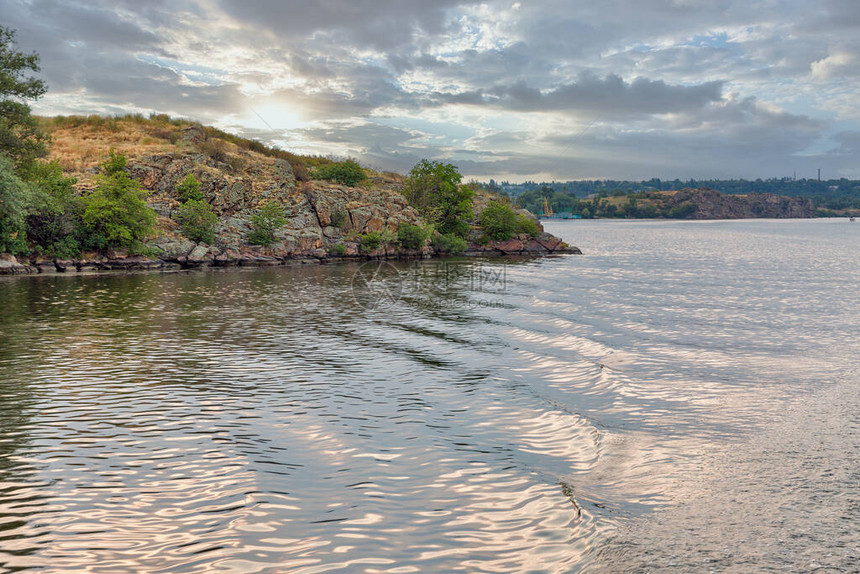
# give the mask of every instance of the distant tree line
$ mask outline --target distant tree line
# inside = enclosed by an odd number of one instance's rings
[[[516,203],[534,213],[543,214],[547,204],[554,214],[569,213],[586,219],[595,218],[671,218],[682,219],[691,216],[697,208],[692,204],[670,205],[657,201],[650,201],[652,192],[626,193],[617,189],[612,195],[598,195],[588,198],[578,198],[569,193],[559,192],[545,185],[538,189],[524,192],[515,198]]]
[[[598,199],[634,195],[650,191],[680,190],[686,188],[709,188],[728,194],[773,193],[778,195],[811,199],[822,212],[850,209],[860,210],[860,181],[841,178],[821,181],[809,179],[779,178],[750,180],[663,180],[655,178],[641,181],[595,180],[539,183],[528,181],[521,184],[500,183],[490,180],[486,187],[516,198],[519,204],[535,213],[544,211],[544,197],[554,212],[567,211],[580,214],[587,208],[593,211],[595,206],[593,199]]]

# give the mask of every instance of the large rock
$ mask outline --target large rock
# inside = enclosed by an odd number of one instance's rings
[[[509,254],[513,254],[521,252],[524,250],[524,245],[522,241],[518,239],[511,239],[504,241],[500,241],[496,243],[496,248],[505,253]]]
[[[187,259],[189,262],[200,263],[204,261],[209,253],[209,247],[204,244],[199,244],[193,248],[191,252],[187,254]]]
[[[195,248],[196,244],[188,239],[181,237],[176,238],[162,237],[149,244],[155,248],[160,258],[167,260],[171,260],[186,256]]]
[[[36,272],[36,269],[21,263],[12,255],[7,253],[0,253],[0,275],[4,275],[27,274]]]
[[[186,143],[195,144],[201,144],[205,141],[207,137],[205,132],[201,126],[196,124],[182,129],[182,133],[181,140]]]
[[[542,247],[551,252],[558,248],[562,244],[562,240],[560,238],[553,236],[549,233],[543,232],[535,239]]]

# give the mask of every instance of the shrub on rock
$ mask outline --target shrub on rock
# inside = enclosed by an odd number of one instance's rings
[[[218,220],[216,215],[208,203],[198,200],[188,200],[179,209],[176,218],[181,227],[182,234],[192,241],[210,244],[214,243],[215,237],[215,230]]]
[[[283,206],[275,202],[269,202],[262,207],[259,212],[251,217],[251,222],[252,228],[247,237],[248,242],[255,245],[269,246],[275,241],[275,232],[286,224],[285,211]]]

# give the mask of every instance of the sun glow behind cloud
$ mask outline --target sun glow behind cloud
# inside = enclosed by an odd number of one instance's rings
[[[270,130],[274,132],[299,129],[306,126],[308,122],[303,117],[301,110],[287,101],[278,101],[272,98],[259,97],[261,98],[248,97],[245,103],[247,107],[243,113],[235,117],[237,123],[251,130]]]

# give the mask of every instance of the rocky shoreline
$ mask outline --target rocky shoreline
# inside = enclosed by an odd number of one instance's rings
[[[303,252],[277,255],[271,249],[259,248],[240,251],[229,249],[223,250],[203,244],[188,243],[191,247],[186,251],[180,251],[158,257],[137,256],[120,253],[101,255],[94,254],[78,259],[63,260],[55,259],[34,259],[21,261],[9,254],[0,254],[0,275],[27,275],[92,272],[169,271],[196,269],[242,267],[266,267],[296,264],[314,264],[374,260],[413,260],[449,256],[428,246],[421,250],[407,250],[394,247],[381,248],[365,254],[360,253],[358,244],[347,245],[352,253],[342,256],[329,254],[319,248]],[[581,249],[567,245],[560,239],[547,233],[541,233],[538,237],[520,236],[504,241],[492,241],[485,244],[470,244],[467,250],[459,255],[468,257],[539,256],[566,254],[581,254]]]
[[[210,135],[202,126],[194,125],[171,131],[172,143],[130,146],[126,172],[146,190],[146,202],[156,215],[155,234],[136,254],[123,251],[85,252],[76,259],[55,259],[44,255],[16,256],[0,253],[0,275],[121,271],[162,271],[202,268],[253,267],[379,259],[422,259],[448,255],[430,242],[418,250],[410,250],[399,244],[396,235],[401,225],[424,226],[424,220],[403,195],[404,182],[398,175],[373,174],[357,187],[309,178],[307,168],[297,176],[289,160],[264,154]],[[535,256],[581,252],[542,230],[538,221],[536,237],[521,234],[505,241],[486,241],[475,220],[466,241],[465,256]],[[198,183],[201,199],[216,217],[211,244],[194,242],[185,235],[181,224],[183,200],[178,190],[189,175]],[[268,245],[252,245],[248,238],[260,209],[271,201],[283,209],[283,222],[275,229]],[[97,163],[67,173],[75,178],[76,194],[85,195],[97,188],[102,170]],[[63,141],[73,138],[75,142],[98,136],[99,132],[82,126],[67,133],[58,130],[53,135]],[[119,143],[133,144],[138,124],[130,124],[117,131]],[[495,197],[479,195],[474,200],[476,215]],[[378,248],[370,249],[369,236],[375,237]],[[531,219],[535,217],[524,211],[520,212]]]

